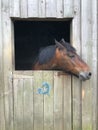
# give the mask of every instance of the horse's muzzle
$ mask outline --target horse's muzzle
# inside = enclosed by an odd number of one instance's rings
[[[88,80],[91,78],[92,73],[90,72],[80,72],[79,75],[79,79],[83,81]]]

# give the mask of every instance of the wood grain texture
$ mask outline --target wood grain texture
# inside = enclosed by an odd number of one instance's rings
[[[54,130],[60,130],[64,128],[63,116],[64,114],[64,103],[63,105],[64,99],[64,95],[63,90],[64,92],[63,86],[62,82],[63,84],[63,80],[62,75],[60,76],[59,77],[57,72],[55,72],[54,75]]]
[[[2,68],[3,70],[2,66],[3,68],[2,63],[3,62],[2,59],[3,61],[2,57],[3,59],[2,54],[3,52],[2,51],[3,47],[2,42],[2,31],[0,31],[0,61],[1,59],[0,66],[0,75],[2,75]],[[0,2],[0,30],[2,30],[2,21],[1,8],[1,0]],[[1,77],[0,79],[1,81]],[[0,83],[1,83],[1,82],[0,81]],[[1,86],[1,85],[0,84],[0,86]]]
[[[73,11],[73,2],[72,0],[68,1],[70,0],[10,0],[10,16],[13,17],[30,18],[40,17],[45,18],[45,17],[48,18],[46,17],[53,18],[62,18],[64,17],[69,18],[73,17],[74,12]]]
[[[2,69],[3,73],[2,75],[3,77],[3,86],[4,102],[4,109],[5,117],[4,115],[5,121],[5,129],[9,129],[8,130],[12,127],[11,126],[9,117],[10,113],[10,100],[9,85],[8,80],[10,73],[11,70],[12,72],[11,56],[11,21],[9,15],[9,0],[3,0],[5,1],[1,1],[2,7],[2,13],[1,11],[2,15],[2,46],[3,44],[2,49],[2,62],[3,60],[2,64],[3,68],[2,67],[3,71]],[[6,94],[7,93],[9,94]]]
[[[27,18],[28,10],[28,1],[26,0],[20,0],[20,14],[21,18]]]
[[[39,17],[44,18],[46,17],[46,1],[44,0],[39,0],[38,6],[39,16],[37,17],[41,18]]]
[[[64,0],[64,17],[69,18],[73,17],[74,15],[74,8],[73,4],[74,6],[73,0]]]
[[[73,117],[72,122],[73,120],[73,130],[81,130],[82,128],[82,116],[81,118],[82,114],[82,96],[81,81],[80,81],[75,77],[73,75],[72,80],[72,101]],[[78,54],[81,55],[81,43],[82,45],[81,40],[81,19],[80,15],[81,11],[80,0],[74,0],[74,18],[72,22],[72,30],[71,34],[72,32],[71,37],[72,44],[76,49]]]
[[[0,130],[5,129],[5,122],[4,109],[4,95],[3,97],[4,93],[4,75],[3,70],[4,72],[3,63],[3,38],[2,34],[3,36],[2,32],[3,28],[2,27],[2,21],[3,23],[2,18],[2,1],[0,0],[0,31],[1,29],[0,34],[0,117],[3,117],[1,118],[0,119],[0,129],[2,129]]]
[[[33,17],[31,18],[35,17],[38,17],[38,0],[28,0],[28,17]]]
[[[98,56],[98,51],[97,53],[98,49],[98,1],[96,0],[94,0],[92,6],[92,42],[93,40],[92,52],[93,56],[92,57],[92,72],[94,76],[92,78],[93,90],[92,94],[93,98],[92,100],[93,110],[92,114],[93,112],[93,118],[92,116],[93,120],[91,121],[93,121],[92,125],[94,126],[92,126],[93,128],[91,129],[96,130],[98,129],[98,122],[97,124],[98,120],[98,60],[97,62]]]
[[[24,82],[24,86],[23,90],[24,88],[23,93],[23,113],[24,111],[23,116],[24,120],[23,118],[24,128],[24,130],[28,130],[26,129],[31,130],[32,130],[33,122],[33,115],[34,117],[33,112],[33,92],[34,94],[33,90],[33,86],[34,88],[33,83],[33,79],[32,78],[30,79],[25,79]]]
[[[72,107],[73,109],[72,102],[72,92],[71,88],[72,90],[71,80],[71,76],[63,76],[63,82],[62,83],[63,87],[64,91],[63,89],[64,95],[64,101],[63,99],[64,109],[63,107],[64,111],[63,120],[64,126],[64,130],[72,130],[72,124],[73,126],[72,121],[72,114],[73,112]]]
[[[24,82],[23,84],[23,79],[15,79],[13,83],[14,87],[14,129],[17,130],[18,129],[23,130],[24,129],[23,120],[23,116],[24,118],[23,113],[24,113],[23,108],[23,88]]]
[[[54,96],[54,72],[52,72],[52,71],[47,73],[47,71],[44,71],[43,74],[43,82],[49,83],[48,84],[50,88],[50,92],[49,95],[44,95],[44,130],[53,130],[54,128],[53,119],[54,115],[53,111],[54,113],[53,107],[54,109],[54,100],[53,102]]]
[[[50,17],[50,18],[54,17],[55,19],[56,15],[56,0],[46,0],[46,17]]]
[[[20,9],[21,6],[20,5],[21,1],[19,0],[10,0],[10,3],[7,5],[11,5],[10,6],[9,10],[10,8],[10,14],[9,12],[10,16],[11,17],[17,17],[15,18],[20,17],[21,7]]]
[[[64,1],[62,0],[58,0],[56,1],[57,5],[56,9],[57,7],[56,12],[56,17],[59,18],[63,18],[64,14]]]
[[[44,113],[44,98],[43,94],[39,94],[38,92],[38,88],[41,88],[42,86],[43,79],[42,72],[40,71],[36,72],[34,72],[34,124],[33,129],[35,130],[39,130],[39,129],[43,130],[44,126],[44,117],[43,119]]]
[[[92,69],[92,53],[91,55],[93,42],[92,39],[92,12],[91,14],[92,9],[91,7],[92,3],[91,1],[83,0],[81,2],[81,25],[82,23],[81,28],[81,40],[82,44],[81,46],[82,50],[82,54],[83,58],[88,64]],[[88,129],[92,130],[92,110],[93,106],[92,105],[92,101],[93,97],[92,96],[93,88],[92,79],[88,81],[82,83],[82,90],[84,94],[84,95],[82,99],[82,129],[85,130],[90,130]]]
[[[5,97],[7,96],[8,100],[8,104],[9,102],[8,106],[4,106],[7,107],[9,106],[9,114],[8,112],[9,116],[7,121],[8,125],[7,129],[9,130],[13,130],[14,128],[14,115],[13,117],[14,113],[14,110],[13,112],[14,108],[14,105],[13,94],[14,96],[13,91],[14,93],[13,88],[13,86],[12,73],[9,77],[8,82],[8,86],[9,90],[8,91],[4,93],[4,97]],[[6,123],[5,126],[6,128]]]

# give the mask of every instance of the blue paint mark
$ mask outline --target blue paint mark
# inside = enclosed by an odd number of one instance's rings
[[[38,88],[37,93],[40,94],[46,95],[50,95],[51,86],[46,82],[43,82],[42,85],[42,87]]]

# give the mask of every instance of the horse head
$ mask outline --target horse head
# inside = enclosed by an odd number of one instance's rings
[[[84,81],[90,79],[91,75],[90,69],[88,65],[84,62],[76,52],[75,48],[71,46],[72,45],[64,41],[64,39],[62,39],[59,43],[56,39],[55,41],[55,45],[48,46],[44,48],[40,51],[38,56],[37,57],[35,64],[34,62],[33,70],[61,70],[68,73],[75,75],[75,76],[81,78],[79,79]]]
[[[80,78],[80,80],[84,80],[83,81],[90,79],[91,75],[90,69],[88,65],[84,62],[76,52],[75,48],[73,47],[68,43],[63,40],[65,39],[63,39],[59,42],[55,40],[56,46],[56,58],[58,62],[57,61],[57,66],[62,70],[66,72],[70,73]]]

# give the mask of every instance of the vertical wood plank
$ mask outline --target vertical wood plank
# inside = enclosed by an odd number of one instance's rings
[[[90,67],[92,66],[92,44],[93,46],[92,37],[92,11],[91,13],[92,9],[91,7],[92,3],[91,0],[90,1],[86,0],[82,0],[81,3],[81,32],[82,48],[82,53],[83,59],[87,62]],[[93,108],[92,103],[92,89],[93,91],[92,87],[93,88],[92,84],[92,80],[90,79],[91,80],[82,83],[82,88],[84,92],[84,98],[82,100],[82,129],[85,130],[90,130],[88,129],[92,130],[92,106]]]
[[[10,17],[20,17],[20,9],[21,11],[20,6],[20,2],[22,1],[18,0],[10,0]]]
[[[14,99],[13,105],[14,109],[13,110],[13,114],[14,118],[13,116],[14,121],[13,124],[14,130],[17,130],[17,106],[18,108],[17,103],[17,98],[18,84],[18,79],[14,79],[13,77],[13,101]]]
[[[46,9],[45,11],[46,5],[45,0],[39,0],[39,17],[45,17],[46,11],[45,13]]]
[[[4,66],[3,64],[4,68],[4,77],[7,78],[7,79],[5,79],[5,83],[6,81],[7,83],[8,77],[6,76],[9,76],[10,72],[8,71],[12,71],[12,56],[11,58],[12,54],[11,56],[12,51],[11,44],[11,20],[9,16],[9,0],[6,0],[2,1],[2,35],[3,49],[2,47],[3,51],[3,59],[4,57],[3,62]]]
[[[82,45],[81,40],[81,22],[80,15],[81,11],[80,4],[80,0],[74,0],[74,19],[72,21],[71,34],[71,41],[72,45],[76,48],[78,54],[80,55],[81,53],[81,43]]]
[[[94,0],[92,3],[92,42],[93,40],[92,52],[93,56],[92,57],[92,63],[93,61],[92,66],[92,75],[93,73],[92,80],[92,85],[93,87],[92,92],[93,90],[92,95],[93,97],[92,102],[93,110],[92,115],[93,115],[92,119],[93,118],[92,120],[93,130],[97,130],[98,128],[98,60],[97,62],[98,56],[98,1],[96,0]]]
[[[82,102],[81,97],[82,99],[81,95],[82,97],[81,81],[77,78],[73,76],[72,79],[72,94],[73,108],[72,107],[73,111],[73,130],[82,130]],[[74,19],[72,21],[72,32],[71,41],[73,45],[76,49],[78,54],[81,55],[81,43],[82,45],[81,40],[81,24],[80,15],[81,11],[80,4],[80,0],[74,0],[74,4],[73,2],[74,8]]]
[[[4,101],[3,90],[2,93],[0,91],[0,118],[1,116],[0,121],[0,130],[5,130],[5,121],[4,108]],[[0,90],[1,90],[1,89],[0,88]]]
[[[91,91],[92,83],[89,81],[85,82],[87,83],[82,83],[82,90],[84,93],[84,95],[82,99],[82,129],[85,130],[90,130],[88,129],[92,130],[92,89]]]
[[[36,130],[40,130],[38,129],[43,130],[44,118],[44,98],[42,94],[38,94],[38,88],[41,88],[42,86],[42,81],[43,83],[42,76],[42,71],[35,71],[34,74],[34,128],[32,129]]]
[[[57,0],[56,3],[57,1],[57,5],[56,9],[57,7],[56,12],[56,17],[59,18],[63,18],[64,14],[64,4],[63,6],[64,3],[63,2],[65,1],[61,0]]]
[[[49,18],[53,17],[56,17],[56,0],[46,0],[46,17],[51,17]]]
[[[2,1],[0,0],[0,31],[1,29],[0,34],[0,128],[1,130],[4,129],[5,130],[5,123],[4,110],[4,95],[3,97],[4,91],[4,86],[3,88],[4,84],[4,80],[3,67],[3,47],[2,34],[2,28],[3,30],[2,25],[2,10],[1,12],[2,8]]]
[[[64,125],[64,130],[72,130],[72,108],[71,95],[72,97],[71,92],[71,76],[67,76],[69,75],[65,76],[67,75],[63,76],[63,78],[64,82],[63,80],[64,87],[63,85],[64,89],[64,103],[63,101],[64,105],[64,123],[63,121]]]
[[[24,129],[23,120],[23,88],[24,82],[23,84],[23,79],[15,79],[13,80],[14,90],[14,130],[23,130]]]
[[[53,130],[53,104],[54,102],[53,99],[54,92],[53,81],[54,83],[53,79],[54,81],[53,75],[54,77],[54,73],[53,72],[49,72],[45,71],[43,73],[43,82],[48,83],[49,86],[47,87],[51,87],[50,90],[50,94],[48,95],[44,95],[44,130]]]
[[[15,47],[14,40],[15,42],[14,37],[14,24],[12,20],[11,23],[11,57],[12,63],[11,61],[12,66],[12,70],[15,70],[15,53],[14,50],[15,52],[14,47]]]
[[[21,18],[27,18],[28,10],[28,3],[27,2],[29,1],[25,0],[21,0],[20,3],[20,14]]]
[[[14,17],[14,0],[9,0],[9,15],[10,17]]]
[[[20,0],[14,0],[14,17],[20,17]]]
[[[72,83],[72,90],[73,94],[72,92],[73,107],[73,130],[82,130],[82,99],[81,101],[82,97],[82,93],[81,82],[80,82],[74,77],[73,76]]]
[[[64,17],[68,18],[69,17],[73,17],[74,13],[74,5],[73,0],[64,0]]]
[[[3,63],[2,58],[2,47],[3,49],[2,42],[2,31],[0,31],[0,61],[1,59],[0,66],[0,75],[2,75],[2,68],[3,70],[2,65],[2,61]],[[2,30],[2,16],[1,7],[2,9],[1,4],[1,0],[0,1],[0,30]],[[1,81],[1,77],[0,76],[0,81]],[[0,86],[1,86],[1,85],[0,84]],[[1,82],[0,82],[0,83],[1,83]]]
[[[38,4],[38,0],[28,0],[28,17],[38,17],[39,13],[38,15],[38,7],[39,9]]]
[[[2,55],[3,61],[2,67],[3,65],[3,75],[1,76],[5,76],[3,78],[3,83],[4,95],[7,95],[5,96],[4,97],[4,103],[5,119],[5,129],[9,130],[11,128],[10,124],[11,125],[9,121],[11,120],[9,120],[10,110],[10,105],[9,94],[6,94],[8,95],[5,94],[9,92],[8,79],[10,72],[11,70],[12,72],[12,66],[11,62],[12,64],[11,53],[11,21],[9,17],[9,0],[2,0],[2,4],[1,2],[2,8],[2,46],[3,44],[2,53],[3,51]]]
[[[33,79],[31,78],[27,78],[29,79],[24,79],[24,89],[23,87],[24,91],[23,94],[24,97],[23,102],[23,113],[24,111],[23,118],[24,130],[32,130],[33,124]]]
[[[14,102],[13,97],[14,99],[13,94],[13,81],[12,72],[9,76],[8,82],[9,80],[8,85],[9,90],[6,94],[8,95],[9,105],[9,119],[8,120],[9,124],[9,128],[7,129],[12,130],[14,129],[14,115],[13,117],[14,113],[14,110],[13,112],[14,108],[13,106],[14,104],[13,100]],[[7,105],[6,107],[8,107]],[[6,95],[5,94],[5,96],[6,96]]]
[[[64,76],[59,75],[61,76],[58,76],[58,72],[55,72],[54,75],[54,130],[63,130],[64,128],[63,118],[64,114],[64,109],[63,111],[64,107],[63,101],[64,97],[64,96],[63,92],[64,90],[63,86],[64,88],[63,83],[63,78],[62,77]]]

